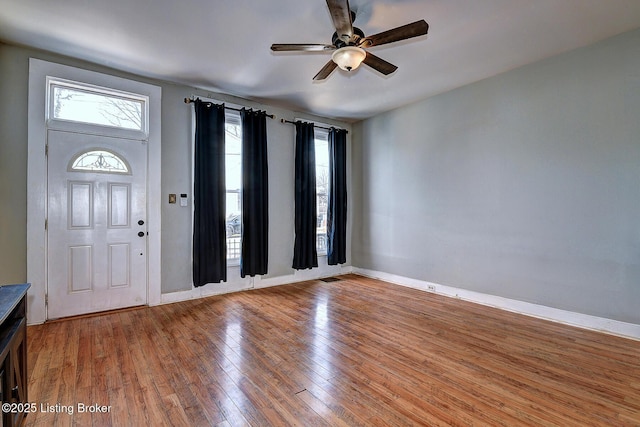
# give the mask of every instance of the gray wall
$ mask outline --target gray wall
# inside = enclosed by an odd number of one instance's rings
[[[0,42],[0,284],[23,283],[26,278],[26,208],[27,186],[26,172],[27,166],[27,95],[28,61],[16,57],[17,49],[4,46]]]
[[[354,266],[640,325],[640,31],[634,31],[581,49],[518,69],[364,121],[354,126],[354,185],[362,190],[353,203],[356,207],[352,254]]]
[[[183,98],[194,95],[211,97],[222,101],[266,110],[280,118],[291,120],[298,118],[318,121],[350,129],[350,125],[332,120],[258,104],[229,96],[130,75],[103,67],[39,51],[0,43],[0,284],[24,282],[28,280],[26,270],[27,144],[28,59],[32,57],[132,79],[161,86],[162,93],[162,293],[191,289],[191,207],[181,208],[179,204],[171,205],[167,203],[168,193],[187,193],[191,196],[191,172],[192,106],[184,105]],[[270,278],[294,274],[291,266],[293,255],[293,201],[294,127],[270,119],[267,130],[269,139],[270,211],[269,274],[265,277]],[[238,268],[231,268],[228,280],[240,282]]]

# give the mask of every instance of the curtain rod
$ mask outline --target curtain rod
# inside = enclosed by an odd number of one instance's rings
[[[184,98],[184,103],[188,104],[193,103],[196,101],[196,100],[188,98]],[[235,111],[242,111],[242,109],[235,108],[231,107],[225,105],[224,108],[227,109]],[[266,116],[272,119],[275,119],[275,115],[271,114],[266,114]],[[213,102],[205,101],[201,101],[204,102],[208,102],[209,104],[213,104]]]
[[[286,120],[283,118],[279,120],[282,123],[294,124],[297,122]],[[328,130],[331,130],[332,128],[321,126],[314,124],[314,127],[317,128]],[[348,133],[348,131],[344,129],[334,127],[333,129],[345,130],[346,133]]]

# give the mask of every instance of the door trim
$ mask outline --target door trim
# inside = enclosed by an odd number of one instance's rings
[[[47,162],[45,152],[47,129],[46,115],[47,107],[47,77],[56,77],[145,95],[149,97],[149,114],[147,200],[148,229],[147,300],[148,305],[156,305],[161,303],[161,101],[161,88],[157,86],[50,62],[30,58],[29,65],[28,139],[27,192],[27,281],[31,283],[28,295],[29,324],[43,323],[47,318],[45,299],[48,287],[47,278],[47,234],[45,230],[47,189]]]

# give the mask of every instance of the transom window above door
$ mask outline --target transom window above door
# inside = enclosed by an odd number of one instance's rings
[[[75,82],[54,78],[48,78],[48,118],[50,122],[62,122],[83,124],[137,132],[148,133],[147,117],[148,113],[148,98],[141,95]]]

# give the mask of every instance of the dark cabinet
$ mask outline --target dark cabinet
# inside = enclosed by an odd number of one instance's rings
[[[26,292],[30,285],[12,285],[0,286],[0,399],[2,403],[2,426],[16,426],[21,425],[26,414],[25,405],[28,401],[27,388],[26,309]]]

